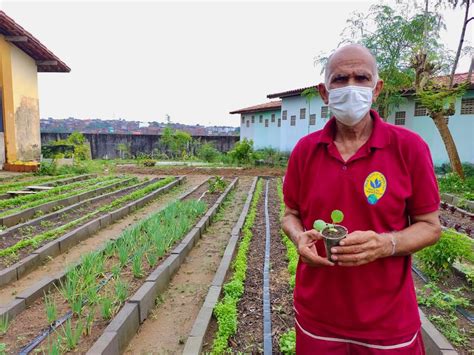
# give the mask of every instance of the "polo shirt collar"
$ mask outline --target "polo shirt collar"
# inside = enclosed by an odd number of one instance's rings
[[[384,122],[376,111],[371,109],[370,112],[373,122],[373,130],[369,139],[366,144],[370,148],[383,148],[390,143],[390,136],[388,130],[387,123]],[[320,137],[319,143],[325,143],[330,144],[334,142],[334,138],[336,129],[336,120],[334,115],[327,123],[322,130],[322,133]]]

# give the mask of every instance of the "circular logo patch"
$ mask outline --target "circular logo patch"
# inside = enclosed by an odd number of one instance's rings
[[[364,192],[366,197],[369,204],[373,205],[377,203],[381,199],[384,194],[386,190],[386,186],[387,186],[385,177],[382,173],[378,172],[373,172],[366,177],[364,184]]]

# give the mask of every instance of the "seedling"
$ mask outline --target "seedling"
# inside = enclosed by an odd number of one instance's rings
[[[338,231],[334,228],[335,224],[341,223],[344,219],[344,215],[342,211],[338,210],[333,210],[331,214],[332,224],[327,223],[324,221],[320,219],[316,220],[313,225],[314,229],[315,229],[321,233],[324,229],[329,228],[329,230],[333,232],[337,232]]]
[[[65,325],[63,329],[64,336],[66,340],[66,345],[68,350],[74,350],[76,347],[82,334],[83,326],[83,325],[82,321],[78,321],[75,328],[73,329],[72,323],[71,319],[67,319],[69,320],[66,320]]]
[[[129,285],[125,282],[119,279],[119,280],[116,281],[115,290],[116,296],[120,303],[124,303],[128,296],[128,291]]]
[[[215,177],[209,180],[208,183],[209,187],[208,190],[211,194],[217,192],[222,192],[224,191],[226,187],[226,183],[223,177],[215,176]]]
[[[3,335],[7,332],[10,325],[9,320],[8,314],[5,315],[0,317],[0,334]]]
[[[134,277],[137,278],[141,278],[143,277],[142,258],[142,252],[138,252],[133,258],[132,263],[132,272]]]
[[[52,295],[48,294],[47,296],[45,293],[44,300],[46,308],[46,313],[48,324],[52,323],[56,320],[57,316],[57,308],[53,298]]]
[[[113,312],[113,303],[111,299],[107,297],[106,297],[101,300],[101,313],[102,317],[104,320],[108,320],[112,318]]]
[[[85,318],[85,331],[86,335],[90,335],[92,331],[92,328],[94,324],[95,312],[95,308],[91,308],[89,312]]]

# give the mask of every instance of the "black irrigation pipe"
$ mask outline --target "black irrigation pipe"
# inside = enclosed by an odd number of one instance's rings
[[[270,265],[270,240],[271,242],[270,223],[268,209],[268,200],[269,180],[266,181],[265,200],[265,252],[263,276],[263,317],[264,323],[263,328],[264,344],[264,355],[272,355],[272,338],[271,315],[270,288],[270,277],[269,273]]]
[[[37,336],[27,345],[20,349],[19,355],[28,355],[38,346],[51,334],[54,332],[63,324],[69,319],[72,318],[73,314],[72,310],[69,310],[66,314],[54,321]],[[96,290],[97,294],[112,278],[114,274],[110,273],[105,279],[101,280]],[[82,301],[82,306],[85,306],[88,302],[87,298]],[[132,259],[130,257],[129,261]]]
[[[456,311],[460,314],[468,321],[473,324],[474,324],[474,315],[467,310],[461,307],[457,306],[456,307]],[[412,269],[422,280],[426,284],[430,282],[430,281],[426,275],[419,269],[414,265],[412,265]]]

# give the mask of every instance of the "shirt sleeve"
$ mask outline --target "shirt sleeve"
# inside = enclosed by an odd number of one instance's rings
[[[407,200],[407,211],[410,216],[414,216],[421,215],[436,211],[439,207],[440,201],[439,191],[430,151],[428,146],[419,136],[417,140],[411,147],[410,152],[410,162],[409,167],[411,175],[412,191],[411,195]]]
[[[290,156],[288,163],[286,174],[285,174],[283,187],[284,201],[287,207],[295,210],[299,210],[299,181],[301,181],[299,174],[299,144],[297,144],[294,148]]]

